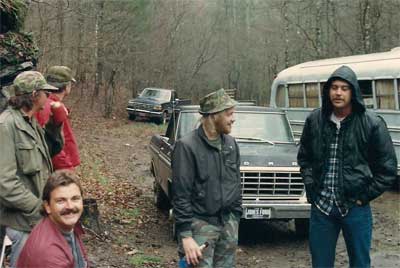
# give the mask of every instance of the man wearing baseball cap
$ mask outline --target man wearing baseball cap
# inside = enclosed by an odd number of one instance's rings
[[[47,101],[44,109],[36,114],[39,124],[44,127],[51,119],[54,124],[58,125],[62,124],[62,131],[64,139],[64,146],[59,153],[52,157],[52,162],[55,170],[66,169],[73,169],[80,164],[80,158],[78,148],[75,137],[72,130],[71,123],[69,119],[69,110],[62,102],[65,97],[69,95],[71,91],[72,83],[76,82],[72,75],[72,72],[70,68],[65,66],[52,66],[47,71],[45,75],[48,83],[58,88],[58,91],[51,94]]]
[[[0,159],[0,225],[6,226],[6,233],[12,242],[10,261],[10,266],[15,268],[15,263],[31,229],[41,218],[40,213],[42,196],[42,192],[47,179],[52,171],[52,166],[48,148],[45,141],[44,131],[37,122],[33,114],[44,108],[48,93],[59,89],[48,84],[41,73],[34,71],[26,71],[18,75],[13,82],[13,94],[10,98],[8,107],[0,116],[0,146],[1,150]]]
[[[233,137],[229,135],[234,121],[234,113],[236,102],[227,95],[224,90],[221,89],[204,97],[200,102],[201,123],[199,127],[176,142],[172,157],[172,200],[179,246],[179,257],[185,256],[187,262],[196,267],[222,267],[231,268],[235,267],[235,260],[238,235],[238,225],[242,214],[241,199],[240,159],[238,146]],[[211,245],[202,252],[199,246],[207,242]]]

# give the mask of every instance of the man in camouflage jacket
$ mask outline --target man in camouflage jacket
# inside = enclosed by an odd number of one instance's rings
[[[39,212],[41,208],[42,192],[47,179],[52,171],[52,166],[48,148],[45,141],[44,132],[32,114],[42,109],[47,99],[47,92],[57,90],[57,88],[47,84],[46,80],[39,72],[29,71],[18,74],[13,83],[14,94],[9,101],[9,106],[0,116],[0,146],[1,150],[0,159],[0,225],[6,226],[6,232],[12,243],[10,267],[13,267],[30,231],[41,217]]]

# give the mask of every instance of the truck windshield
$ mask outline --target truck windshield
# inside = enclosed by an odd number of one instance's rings
[[[290,143],[294,142],[288,122],[284,114],[280,113],[264,113],[235,111],[235,122],[233,125],[231,135],[245,142],[260,142],[265,141],[268,143]],[[196,112],[182,112],[180,117],[177,137],[180,138],[199,126],[201,115]]]
[[[140,95],[140,97],[158,99],[156,100],[164,101],[168,102],[170,99],[171,93],[172,92],[168,90],[154,89],[147,88],[143,90],[143,91]]]

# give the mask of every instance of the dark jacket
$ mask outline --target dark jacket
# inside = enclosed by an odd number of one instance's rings
[[[358,199],[365,204],[382,194],[387,189],[393,184],[397,174],[397,161],[392,141],[383,118],[371,111],[366,110],[363,102],[360,88],[355,73],[346,66],[342,66],[334,72],[324,86],[322,107],[315,110],[307,117],[301,139],[298,155],[298,161],[306,188],[308,200],[312,202],[316,194],[320,192],[327,168],[326,163],[329,157],[329,146],[335,134],[336,126],[330,119],[332,111],[332,105],[329,98],[329,89],[333,80],[338,79],[346,81],[351,85],[352,93],[352,113],[342,121],[340,132],[341,138],[338,145],[337,154],[339,161],[338,173],[339,185],[339,195],[344,205],[350,209]]]
[[[193,217],[203,219],[212,224],[215,223],[213,219],[218,218],[224,213],[233,212],[239,218],[242,216],[241,197],[240,159],[238,146],[234,138],[228,135],[222,135],[222,149],[221,151],[211,145],[206,137],[202,125],[200,127],[176,142],[172,157],[172,196],[177,233],[190,230]]]
[[[66,239],[56,225],[51,221],[49,217],[45,217],[32,231],[18,258],[16,267],[21,268],[35,268],[39,267],[42,268],[75,268],[75,262],[71,248]],[[82,231],[77,225],[74,230],[77,246],[78,244],[87,265],[87,259],[86,252],[81,239]]]

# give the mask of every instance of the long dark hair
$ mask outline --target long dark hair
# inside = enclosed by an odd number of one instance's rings
[[[31,110],[33,107],[33,97],[31,93],[27,93],[29,94],[26,94],[15,96],[10,97],[8,103],[12,108],[17,109],[25,108],[29,110]]]

